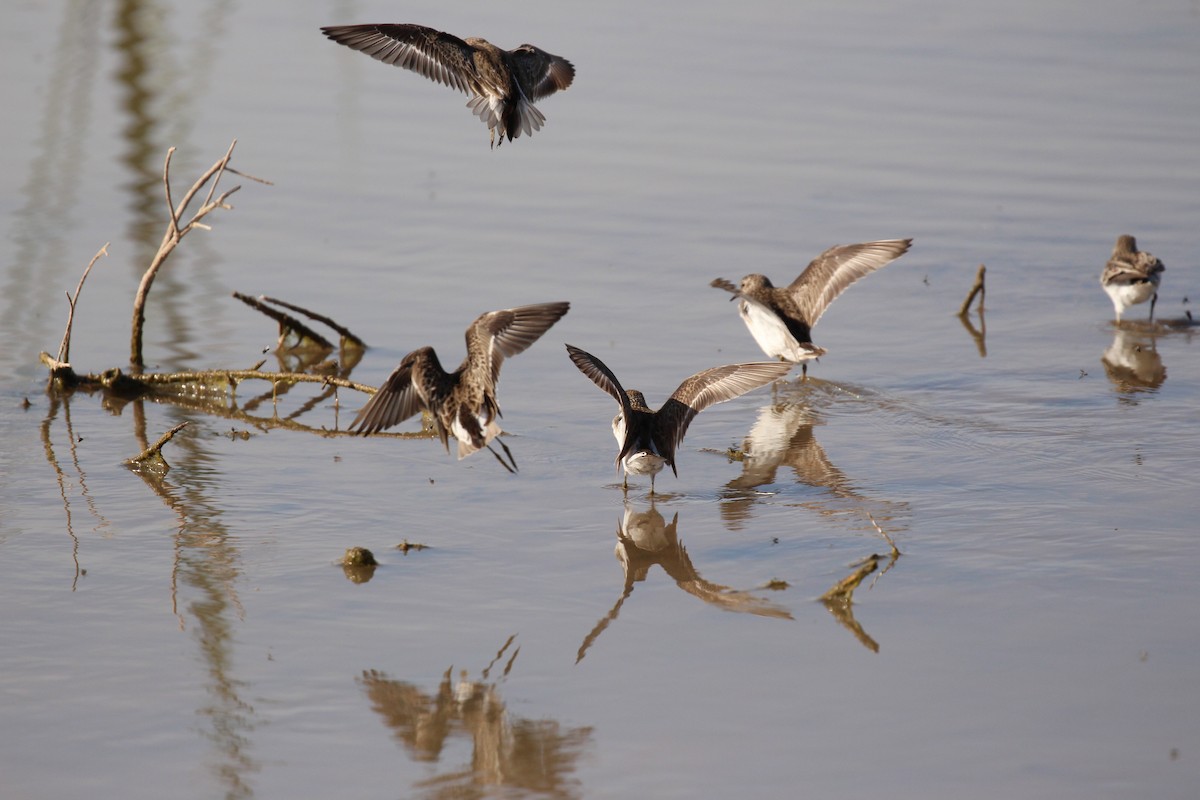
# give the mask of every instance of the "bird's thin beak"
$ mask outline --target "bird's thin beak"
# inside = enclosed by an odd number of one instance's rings
[[[730,302],[731,302],[738,299],[739,296],[736,292],[731,295]]]

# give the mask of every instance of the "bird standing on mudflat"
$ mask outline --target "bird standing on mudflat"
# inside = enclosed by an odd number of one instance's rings
[[[568,344],[566,348],[571,359],[580,371],[619,403],[620,409],[612,424],[614,435],[620,447],[615,463],[625,471],[624,488],[628,487],[628,474],[651,475],[651,496],[654,492],[654,478],[667,464],[676,476],[675,454],[691,421],[698,413],[711,405],[730,400],[782,377],[789,371],[791,365],[774,362],[754,362],[716,367],[703,371],[684,380],[657,412],[649,409],[641,392],[624,389],[612,371],[595,356]]]
[[[896,239],[832,247],[813,260],[793,282],[785,287],[776,287],[762,274],[745,275],[738,286],[720,277],[709,285],[731,292],[734,300],[739,300],[739,312],[760,348],[769,356],[793,363],[800,363],[824,355],[827,351],[812,342],[811,330],[829,305],[854,282],[903,255],[911,245],[912,239]],[[801,368],[806,375],[806,363]]]
[[[1115,309],[1117,324],[1121,322],[1121,315],[1128,307],[1151,300],[1149,320],[1153,321],[1154,308],[1157,300],[1157,291],[1165,268],[1161,261],[1148,252],[1138,251],[1135,237],[1131,235],[1120,235],[1117,240],[1113,252],[1100,277],[1100,283],[1112,301]]]
[[[541,129],[546,117],[532,104],[537,100],[568,88],[576,72],[569,61],[526,43],[512,50],[504,50],[481,38],[469,37],[464,40],[450,34],[415,24],[361,24],[321,27],[322,32],[330,39],[386,63],[405,68],[473,96],[466,105],[489,126],[491,146]]]
[[[568,302],[553,302],[484,313],[474,321],[465,333],[467,355],[456,371],[448,373],[443,369],[433,348],[426,346],[409,353],[362,409],[350,426],[350,430],[366,435],[391,427],[424,410],[430,412],[438,436],[448,452],[448,439],[451,434],[458,442],[458,459],[463,458],[489,445],[501,432],[496,420],[502,415],[496,399],[496,385],[503,360],[525,351],[569,310]],[[491,451],[510,472],[516,472],[515,462],[507,446],[501,441],[511,466],[496,452]]]

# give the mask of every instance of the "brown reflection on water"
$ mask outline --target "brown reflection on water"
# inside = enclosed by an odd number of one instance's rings
[[[48,78],[40,95],[43,101],[42,112],[33,141],[37,152],[29,162],[29,175],[19,194],[25,202],[16,215],[20,223],[12,227],[15,252],[5,271],[9,277],[1,293],[5,301],[0,324],[11,331],[19,331],[23,340],[36,340],[47,325],[46,307],[60,308],[65,273],[77,272],[79,268],[65,246],[68,238],[61,233],[78,224],[79,184],[78,170],[85,161],[84,150],[90,136],[90,97],[97,81],[100,40],[96,35],[102,4],[81,0],[65,3],[57,38],[44,54],[48,61]]]
[[[678,537],[678,513],[667,523],[655,506],[654,498],[650,498],[648,506],[639,509],[626,497],[624,515],[618,522],[615,555],[624,572],[623,589],[612,609],[598,622],[585,638],[578,651],[576,663],[582,660],[587,652],[611,622],[615,621],[625,600],[631,595],[636,582],[644,581],[653,565],[659,565],[682,590],[724,610],[792,620],[792,614],[784,608],[744,590],[738,590],[706,580],[699,574]]]
[[[231,2],[206,3],[198,24],[185,37],[170,28],[181,16],[162,3],[151,0],[123,0],[115,5],[112,22],[115,33],[116,77],[121,91],[120,108],[125,117],[122,136],[125,148],[120,158],[132,177],[126,185],[132,215],[128,234],[138,247],[129,264],[137,277],[150,263],[161,242],[168,218],[163,182],[164,154],[172,145],[181,151],[174,174],[186,175],[187,167],[197,156],[187,141],[187,132],[195,130],[197,111],[207,90],[209,69],[231,13]],[[212,308],[194,309],[194,297],[219,297],[223,291],[193,292],[193,287],[209,278],[207,267],[218,258],[203,237],[189,244],[186,256],[188,270],[166,269],[160,273],[152,302],[155,316],[162,319],[168,335],[164,345],[173,352],[167,363],[186,363],[200,355],[192,349],[195,340],[188,323],[212,317]]]
[[[170,581],[170,605],[183,631],[191,625],[208,678],[207,688],[210,702],[196,710],[210,725],[203,733],[219,753],[214,768],[226,789],[226,798],[245,798],[253,795],[246,778],[259,767],[249,754],[249,734],[256,727],[254,707],[242,698],[244,684],[235,677],[233,661],[233,623],[244,614],[237,592],[241,555],[221,518],[223,511],[209,496],[216,473],[211,456],[202,449],[196,437],[187,433],[175,437],[165,455],[172,469],[163,476],[146,471],[136,473],[178,518],[174,539],[175,558]],[[61,416],[70,445],[72,469],[78,476],[79,491],[98,523],[95,531],[109,527],[90,494],[75,449],[76,436],[70,421],[70,398],[51,396],[49,412],[41,427],[46,459],[58,477],[75,566],[74,586],[83,573],[79,559],[80,539],[75,531],[70,496],[71,479],[61,465],[53,445],[54,422]],[[133,402],[135,443],[130,445],[131,456],[150,445],[143,401]]]
[[[72,543],[72,558],[74,566],[74,574],[72,580],[72,591],[78,588],[78,580],[85,572],[80,564],[79,557],[80,541],[75,529],[68,488],[73,482],[60,464],[54,449],[52,427],[61,409],[70,456],[72,472],[76,475],[79,493],[84,499],[90,514],[98,522],[92,532],[98,532],[109,528],[109,522],[97,509],[94,497],[88,490],[86,476],[79,462],[76,437],[71,423],[69,398],[60,399],[52,395],[48,412],[41,426],[41,435],[46,459],[55,472],[64,509],[66,529]]]
[[[830,461],[814,432],[814,428],[822,423],[819,413],[801,399],[778,399],[763,408],[744,440],[741,452],[742,474],[728,483],[722,493],[721,514],[729,530],[741,530],[752,517],[756,505],[775,493],[760,488],[773,485],[783,480],[778,474],[781,469],[789,469],[797,483],[824,490],[824,497],[799,504],[825,517],[850,513],[860,517],[865,513],[886,521],[901,513],[903,504],[865,498],[845,474]]]
[[[1123,402],[1136,404],[1138,394],[1156,391],[1166,379],[1166,368],[1156,348],[1157,338],[1154,334],[1129,330],[1118,327],[1114,332],[1113,341],[1100,358],[1113,388]]]
[[[980,358],[987,358],[986,337],[986,325],[985,314],[981,307],[977,312],[979,320],[979,326],[977,329],[971,320],[969,313],[964,313],[959,315],[959,320],[976,345]]]
[[[165,455],[172,469],[162,476],[146,471],[136,473],[179,519],[175,535],[175,559],[171,583],[172,608],[183,630],[194,621],[194,636],[209,679],[207,686],[210,702],[196,711],[211,724],[205,734],[220,755],[214,768],[226,789],[226,797],[240,798],[253,796],[247,777],[259,767],[249,754],[250,742],[248,735],[256,726],[254,706],[242,698],[243,683],[235,677],[233,623],[245,615],[235,584],[240,576],[241,553],[223,520],[221,507],[208,496],[217,473],[213,457],[200,446],[200,440],[188,430],[175,437]],[[143,401],[133,402],[134,429],[140,452],[156,438],[148,435]]]
[[[478,680],[469,679],[467,670],[462,670],[456,684],[452,679],[453,667],[447,668],[438,687],[429,693],[413,683],[390,678],[383,671],[365,670],[358,679],[375,711],[414,761],[437,764],[454,739],[470,739],[473,748],[470,764],[438,773],[413,785],[421,797],[454,798],[491,796],[498,789],[532,792],[552,798],[581,798],[580,784],[572,775],[591,737],[591,728],[563,728],[557,721],[546,719],[532,720],[514,716],[507,709],[495,682],[488,680],[493,667],[503,661],[501,680],[513,669],[520,647],[507,654],[516,637],[511,635]]]

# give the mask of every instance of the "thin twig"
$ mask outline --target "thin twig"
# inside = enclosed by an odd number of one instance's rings
[[[189,423],[185,421],[173,427],[164,433],[155,444],[147,448],[137,455],[129,459],[126,463],[130,465],[138,465],[155,458],[161,458],[161,451],[164,445],[171,440],[175,434],[187,426]]]
[[[247,296],[235,291],[232,296],[263,314],[277,321],[280,326],[280,336],[277,346],[282,347],[289,329],[297,334],[302,340],[307,338],[319,347],[325,350],[333,350],[333,345],[309,327],[292,316],[267,306],[260,299]]]
[[[171,206],[169,167],[174,148],[169,149],[164,163],[163,178],[167,191],[170,220],[159,248],[141,280],[135,298],[131,329],[130,362],[136,373],[144,369],[143,346],[143,331],[145,320],[145,307],[150,289],[159,270],[168,257],[186,234],[196,227],[209,228],[201,220],[217,208],[229,209],[228,198],[241,187],[235,187],[225,192],[213,203],[212,199],[220,179],[237,143],[235,138],[224,156],[207,169],[192,186],[177,205]],[[203,204],[194,213],[189,221],[181,227],[180,222],[188,206],[201,189],[210,182],[208,194]]]
[[[981,264],[978,269],[974,283],[970,291],[959,310],[959,315],[964,316],[967,314],[974,298],[979,295],[979,310],[981,313],[984,309],[985,283],[985,277],[986,269],[985,265]]]
[[[62,364],[69,365],[69,352],[74,313],[80,293],[91,269],[101,256],[107,256],[107,248],[110,243],[106,243],[92,258],[83,273],[76,288],[74,296],[68,295],[69,311],[65,330],[56,361]]]
[[[361,346],[365,346],[364,342],[356,335],[327,316],[319,314],[303,307],[267,296],[260,296],[258,300],[286,308],[306,316],[311,319],[323,323],[335,331],[341,336]]]

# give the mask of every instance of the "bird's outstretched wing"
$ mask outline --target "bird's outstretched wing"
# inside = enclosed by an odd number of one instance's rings
[[[415,24],[359,24],[321,27],[322,32],[333,41],[364,53],[382,62],[407,69],[468,94],[472,94],[472,48],[463,40],[450,34]]]
[[[868,274],[886,265],[905,253],[911,245],[912,239],[897,239],[836,246],[827,250],[811,262],[795,281],[788,286],[788,290],[802,312],[805,320],[810,328],[816,324],[820,317],[832,302],[853,283]]]

